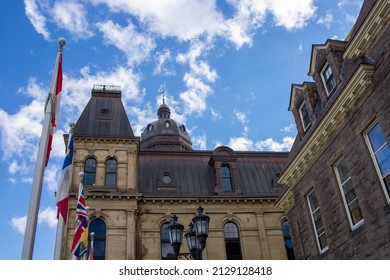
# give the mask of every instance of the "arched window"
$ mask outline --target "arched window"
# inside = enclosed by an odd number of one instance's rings
[[[93,256],[94,260],[104,260],[105,258],[106,246],[106,226],[105,222],[101,219],[95,219],[90,222],[89,227],[89,239],[88,237],[89,249],[91,245],[91,233],[94,232],[93,252]]]
[[[84,169],[84,185],[87,186],[94,186],[96,181],[96,168],[97,164],[95,159],[92,157],[90,157],[85,160]]]
[[[161,255],[161,259],[164,260],[171,260],[175,259],[173,248],[170,243],[168,228],[170,222],[163,223],[160,229],[160,235]]]
[[[233,189],[231,177],[231,172],[230,168],[227,164],[223,164],[220,169],[220,172],[222,184],[222,190],[225,191],[232,191]]]
[[[224,226],[224,234],[226,253],[227,260],[242,260],[242,257],[240,244],[240,240],[238,228],[236,224],[232,222],[226,222]]]
[[[284,220],[282,223],[282,229],[285,245],[286,250],[288,259],[291,260],[295,260],[295,258],[291,236],[290,228],[287,220]]]
[[[117,162],[115,159],[111,158],[107,160],[105,166],[105,186],[108,187],[114,187],[116,186],[117,176]]]

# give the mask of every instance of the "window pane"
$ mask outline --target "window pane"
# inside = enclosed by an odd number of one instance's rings
[[[84,165],[84,185],[88,186],[92,186],[95,185],[96,171],[96,160],[93,158],[87,158]]]
[[[175,259],[173,248],[170,243],[168,228],[168,227],[170,223],[168,222],[162,225],[160,229],[160,238],[161,254],[161,258],[162,260],[167,259]]]
[[[228,166],[225,165],[221,166],[220,171],[222,186],[223,191],[232,191],[233,189],[231,179],[231,174],[230,169]]]
[[[224,226],[224,235],[225,241],[226,255],[228,260],[241,260],[242,258],[240,245],[240,241],[238,229],[237,225],[232,222],[227,222]]]
[[[302,118],[303,128],[306,130],[311,123],[309,115],[307,109],[306,103],[303,103],[301,106],[300,110],[301,118]]]
[[[333,75],[330,65],[328,65],[324,71],[323,73],[323,77],[325,81],[325,83],[328,93],[332,93],[330,92],[335,88],[336,84],[336,82]]]
[[[110,159],[106,161],[106,172],[115,172],[116,174],[117,167],[117,163],[115,159]]]
[[[372,146],[374,153],[376,153],[381,146],[386,143],[386,141],[383,134],[381,129],[379,125],[379,123],[377,123],[369,132],[368,134],[370,142]]]
[[[310,207],[311,207],[312,212],[314,212],[318,207],[318,203],[317,198],[315,192],[312,192],[309,196]]]
[[[343,184],[349,177],[349,171],[345,163],[344,159],[337,165],[337,169],[341,183]]]
[[[113,187],[116,186],[117,170],[117,161],[114,159],[109,159],[106,161],[105,170],[105,186],[109,187]]]
[[[347,213],[349,216],[352,227],[353,226],[363,219],[363,218],[359,203],[358,198],[354,189],[351,177],[350,178],[349,172],[345,163],[344,158],[337,166],[336,170],[340,180],[341,188],[342,195],[344,196],[344,202],[346,207]]]
[[[105,186],[112,187],[116,186],[116,174],[108,174],[110,173],[106,174],[105,182]]]
[[[322,235],[318,237],[321,250],[325,248],[325,246],[326,248],[328,244],[327,241],[326,236],[327,235],[323,234]]]
[[[236,225],[233,223],[229,222],[224,225],[224,231],[225,239],[228,238],[239,238],[238,229]]]
[[[356,198],[349,206],[350,212],[354,226],[356,224],[363,219],[363,216],[357,199]]]
[[[390,150],[387,144],[385,146],[376,153],[376,157],[382,176],[383,176],[387,175],[390,171]]]
[[[93,232],[95,233],[93,245],[93,256],[95,260],[103,260],[105,259],[106,237],[106,226],[105,222],[101,219],[95,219],[90,222],[89,227],[89,247],[91,244],[90,233]]]
[[[348,182],[343,185],[343,188],[345,197],[347,204],[351,203],[352,201],[356,199],[356,195],[355,191],[352,186],[351,180],[348,181]]]
[[[286,250],[288,259],[290,260],[295,259],[295,258],[292,241],[291,240],[291,234],[289,225],[287,220],[286,220],[282,222],[282,230],[285,243]]]

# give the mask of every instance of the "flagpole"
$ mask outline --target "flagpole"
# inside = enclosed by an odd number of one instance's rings
[[[54,260],[60,260],[63,252],[64,242],[64,235],[65,223],[64,219],[62,215],[58,215],[58,219],[56,236],[55,247],[54,256]],[[70,128],[69,132],[68,145],[69,147],[69,142],[73,136],[75,123],[71,122],[72,123],[69,123]],[[70,185],[71,183],[71,177],[70,179]]]
[[[31,260],[33,255],[33,251],[35,239],[38,216],[40,202],[41,196],[43,179],[45,166],[47,149],[52,117],[53,112],[53,108],[52,108],[55,96],[58,70],[59,60],[62,53],[63,46],[65,45],[65,39],[61,38],[58,40],[59,46],[57,52],[55,65],[50,92],[48,98],[45,108],[45,113],[41,136],[39,146],[32,188],[25,233],[21,260]]]

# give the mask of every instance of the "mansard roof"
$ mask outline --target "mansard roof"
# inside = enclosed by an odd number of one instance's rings
[[[134,137],[132,129],[121,99],[121,91],[119,87],[113,86],[97,86],[95,85],[92,91],[92,96],[77,122],[75,126],[74,133],[75,136],[98,138],[130,138]]]
[[[216,187],[215,170],[210,164],[210,159],[216,155],[211,151],[169,151],[141,150],[139,153],[139,174],[138,179],[139,193],[142,193],[144,197],[202,197],[217,198],[222,196],[216,193]],[[284,167],[288,153],[282,152],[246,152],[236,151],[234,155],[237,166],[238,188],[243,192],[237,196],[244,198],[258,197],[270,198],[274,198],[280,195],[284,190],[283,186],[277,184],[277,178]],[[164,181],[166,176],[168,176],[168,182]]]

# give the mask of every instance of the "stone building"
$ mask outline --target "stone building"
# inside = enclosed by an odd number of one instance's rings
[[[167,228],[173,214],[177,215],[185,230],[200,205],[210,218],[210,230],[202,259],[285,259],[293,257],[290,240],[288,226],[283,210],[274,206],[276,201],[285,188],[277,183],[277,177],[284,167],[288,154],[280,152],[237,152],[228,147],[222,146],[212,151],[193,150],[190,137],[184,125],[178,125],[170,116],[170,109],[164,102],[158,109],[158,118],[147,126],[140,137],[134,136],[130,123],[121,100],[121,92],[119,88],[110,86],[94,86],[91,99],[79,118],[74,129],[73,177],[70,191],[69,212],[71,221],[75,216],[79,180],[77,173],[84,172],[84,188],[90,224],[89,230],[95,232],[94,245],[94,259],[171,259],[174,253],[168,239]],[[73,223],[68,223],[65,235],[66,246],[62,258],[68,259],[72,258],[70,252],[74,232]],[[181,252],[189,252],[184,240]]]
[[[356,22],[345,41],[327,40],[324,44],[313,45],[308,75],[315,81],[292,85],[289,109],[293,114],[297,128],[298,134],[289,155],[286,167],[278,181],[288,187],[275,206],[285,209],[290,225],[296,259],[390,259],[390,116],[390,45],[390,0],[366,0],[363,5]]]

